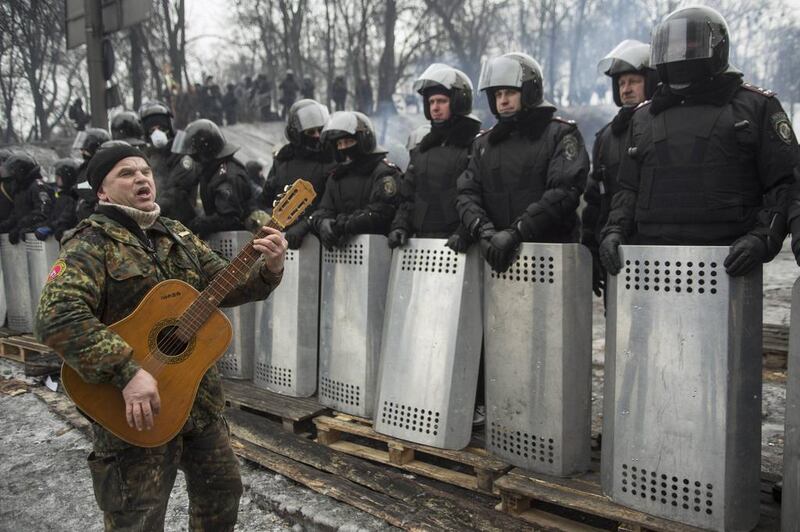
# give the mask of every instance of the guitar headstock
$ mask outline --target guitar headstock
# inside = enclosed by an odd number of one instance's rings
[[[282,230],[286,227],[294,223],[311,204],[316,196],[313,186],[307,181],[302,179],[298,179],[286,190],[274,206],[272,213],[272,223]]]

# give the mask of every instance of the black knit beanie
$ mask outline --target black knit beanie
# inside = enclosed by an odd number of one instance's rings
[[[139,157],[150,163],[142,151],[135,147],[123,141],[113,141],[113,143],[104,144],[98,149],[90,160],[87,167],[87,179],[93,191],[97,193],[105,177],[119,161],[127,157]]]

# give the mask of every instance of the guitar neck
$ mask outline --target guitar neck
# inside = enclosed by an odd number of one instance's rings
[[[229,293],[247,279],[253,266],[258,260],[261,254],[253,247],[253,240],[264,237],[268,234],[262,227],[228,265],[215,275],[211,282],[199,295],[195,301],[188,307],[180,319],[179,328],[187,339],[192,337],[208,318],[214,312]],[[270,220],[266,227],[281,230],[285,229],[274,220]]]

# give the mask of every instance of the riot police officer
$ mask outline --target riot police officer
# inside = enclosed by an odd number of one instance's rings
[[[123,110],[115,114],[110,121],[109,127],[111,134],[112,140],[122,140],[133,146],[140,147],[145,145],[143,127],[139,115],[132,111]]]
[[[326,178],[334,166],[333,155],[331,149],[324,149],[320,139],[322,129],[330,118],[327,107],[313,100],[303,99],[294,103],[289,110],[285,134],[290,143],[279,149],[273,158],[273,163],[258,203],[270,211],[273,202],[286,186],[292,184],[300,177],[311,183],[317,195],[314,202],[307,212],[312,213],[324,194]],[[304,238],[311,228],[308,216],[303,216],[286,230],[286,237],[290,249],[299,249]]]
[[[6,149],[0,149],[0,224],[10,217],[13,211],[14,201],[13,202],[14,190],[14,181],[12,177],[6,174],[3,168],[4,162],[14,153],[10,150]]]
[[[198,184],[197,166],[190,156],[173,153],[171,149],[174,141],[175,133],[171,110],[162,103],[155,101],[145,103],[140,107],[139,112],[147,141],[143,150],[150,162],[159,196],[159,205],[163,215],[180,221],[187,225],[196,215],[196,208]]]
[[[470,147],[480,129],[480,121],[471,115],[473,94],[472,83],[463,72],[443,64],[433,64],[415,81],[415,89],[423,98],[424,114],[430,122],[430,130],[410,151],[410,163],[401,181],[400,190],[402,199],[388,236],[389,246],[393,248],[404,244],[410,235],[427,238],[447,238],[447,246],[457,252],[465,252],[470,244],[470,238],[466,229],[460,223],[455,204],[457,190],[455,181],[467,167]]]
[[[593,288],[598,297],[604,288],[605,274],[599,261],[599,234],[607,220],[612,198],[618,189],[617,174],[626,145],[626,135],[630,121],[637,106],[652,96],[658,84],[657,72],[650,66],[650,46],[635,40],[624,40],[599,62],[598,70],[611,78],[613,100],[620,109],[614,119],[598,131],[593,148],[592,159],[592,171],[587,182],[584,198],[586,205],[582,213],[582,228],[581,241],[593,254]]]
[[[341,111],[334,113],[322,131],[322,143],[335,148],[335,157],[338,163],[329,175],[323,196],[317,209],[311,217],[312,228],[318,234],[323,245],[328,249],[344,245],[350,236],[361,234],[386,234],[396,211],[398,200],[398,182],[401,172],[397,167],[385,159],[386,152],[378,149],[373,126],[368,117],[360,112]]]
[[[244,230],[244,221],[252,209],[251,190],[245,168],[233,155],[239,148],[226,141],[218,126],[208,119],[199,119],[188,124],[186,130],[176,137],[172,147],[173,152],[192,156],[198,167],[200,194],[204,212],[190,221],[188,227],[194,232],[204,237],[216,232],[238,230]]]
[[[499,121],[494,127],[476,139],[468,167],[458,179],[457,206],[462,223],[473,237],[479,239],[482,255],[496,272],[505,272],[513,261],[521,242],[574,242],[578,240],[578,217],[576,211],[588,175],[589,162],[582,138],[575,123],[555,116],[555,106],[544,100],[542,69],[533,58],[524,53],[509,53],[486,62],[478,86],[486,93],[490,109]]]
[[[23,151],[10,156],[3,165],[3,174],[13,179],[15,188],[13,212],[10,217],[0,223],[0,233],[8,233],[10,242],[15,245],[22,239],[25,233],[33,232],[47,221],[53,208],[53,199],[52,192],[42,179],[40,167],[34,158]]]
[[[617,275],[621,267],[618,246],[624,243],[678,245],[731,245],[724,265],[729,276],[745,275],[760,263],[771,260],[779,251],[786,233],[786,214],[788,190],[793,180],[792,171],[797,159],[797,144],[789,121],[774,93],[743,83],[742,74],[729,65],[730,38],[727,24],[719,13],[709,7],[693,7],[675,10],[653,32],[651,64],[656,67],[662,83],[650,103],[641,105],[631,119],[627,150],[619,170],[619,192],[614,196],[608,222],[602,233],[600,257],[609,274]]]
[[[46,240],[48,236],[52,234],[56,240],[60,241],[64,232],[76,226],[78,222],[76,207],[78,199],[78,194],[76,188],[80,163],[73,158],[64,158],[56,161],[54,165],[54,172],[57,189],[53,208],[45,225],[38,227],[35,231],[36,238],[40,240]]]
[[[79,221],[84,219],[93,213],[98,202],[97,197],[88,185],[86,173],[89,162],[99,147],[105,142],[112,140],[109,132],[101,128],[88,128],[78,133],[73,144],[73,156],[82,159],[78,174],[78,186],[77,188],[78,200],[76,204],[76,215]]]

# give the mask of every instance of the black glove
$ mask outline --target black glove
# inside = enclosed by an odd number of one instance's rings
[[[592,288],[595,295],[601,298],[605,287],[605,271],[599,259],[599,255],[592,253]]]
[[[40,241],[45,241],[52,233],[52,228],[45,226],[39,227],[34,231],[34,236]]]
[[[12,230],[8,233],[9,235],[9,242],[12,244],[16,245],[20,240],[20,232],[16,230]]]
[[[194,233],[203,239],[207,238],[211,233],[215,232],[214,222],[205,216],[197,216],[188,222],[187,227]]]
[[[470,240],[467,235],[463,234],[459,231],[457,231],[449,237],[445,245],[452,250],[457,253],[465,253],[468,249],[470,244]]]
[[[618,247],[624,243],[624,239],[621,233],[613,232],[607,235],[602,241],[599,248],[599,253],[600,261],[607,272],[612,275],[617,275],[621,269],[621,261]]]
[[[53,234],[56,241],[60,242],[63,236],[64,232],[64,230],[60,229],[56,229]]]
[[[408,240],[408,232],[404,229],[398,228],[389,232],[387,236],[388,240],[388,244],[389,248],[393,249],[400,246],[404,246]]]
[[[340,236],[336,230],[336,226],[333,219],[327,218],[320,223],[319,232],[320,239],[322,244],[326,249],[331,250],[337,246]]]
[[[365,212],[359,212],[351,215],[347,218],[344,227],[344,233],[350,235],[354,235],[366,233],[370,231],[372,224],[371,218],[369,214]]]
[[[489,227],[480,230],[479,235],[479,239],[481,254],[489,265],[495,270],[495,265],[498,258],[497,250],[492,246],[491,241],[494,236],[497,232],[495,231],[494,227],[489,224]]]
[[[509,228],[493,235],[490,241],[492,251],[490,252],[496,264],[492,264],[493,269],[499,273],[507,271],[510,266],[514,261],[516,252],[522,239],[519,231],[514,228]]]
[[[729,253],[724,262],[724,266],[727,273],[731,276],[741,276],[750,272],[759,264],[763,263],[767,256],[767,248],[765,243],[758,237],[750,233],[739,238],[730,246]]]
[[[285,237],[288,243],[288,248],[294,250],[299,249],[301,246],[305,237],[310,230],[310,226],[307,219],[302,219],[287,229],[285,233]]]

